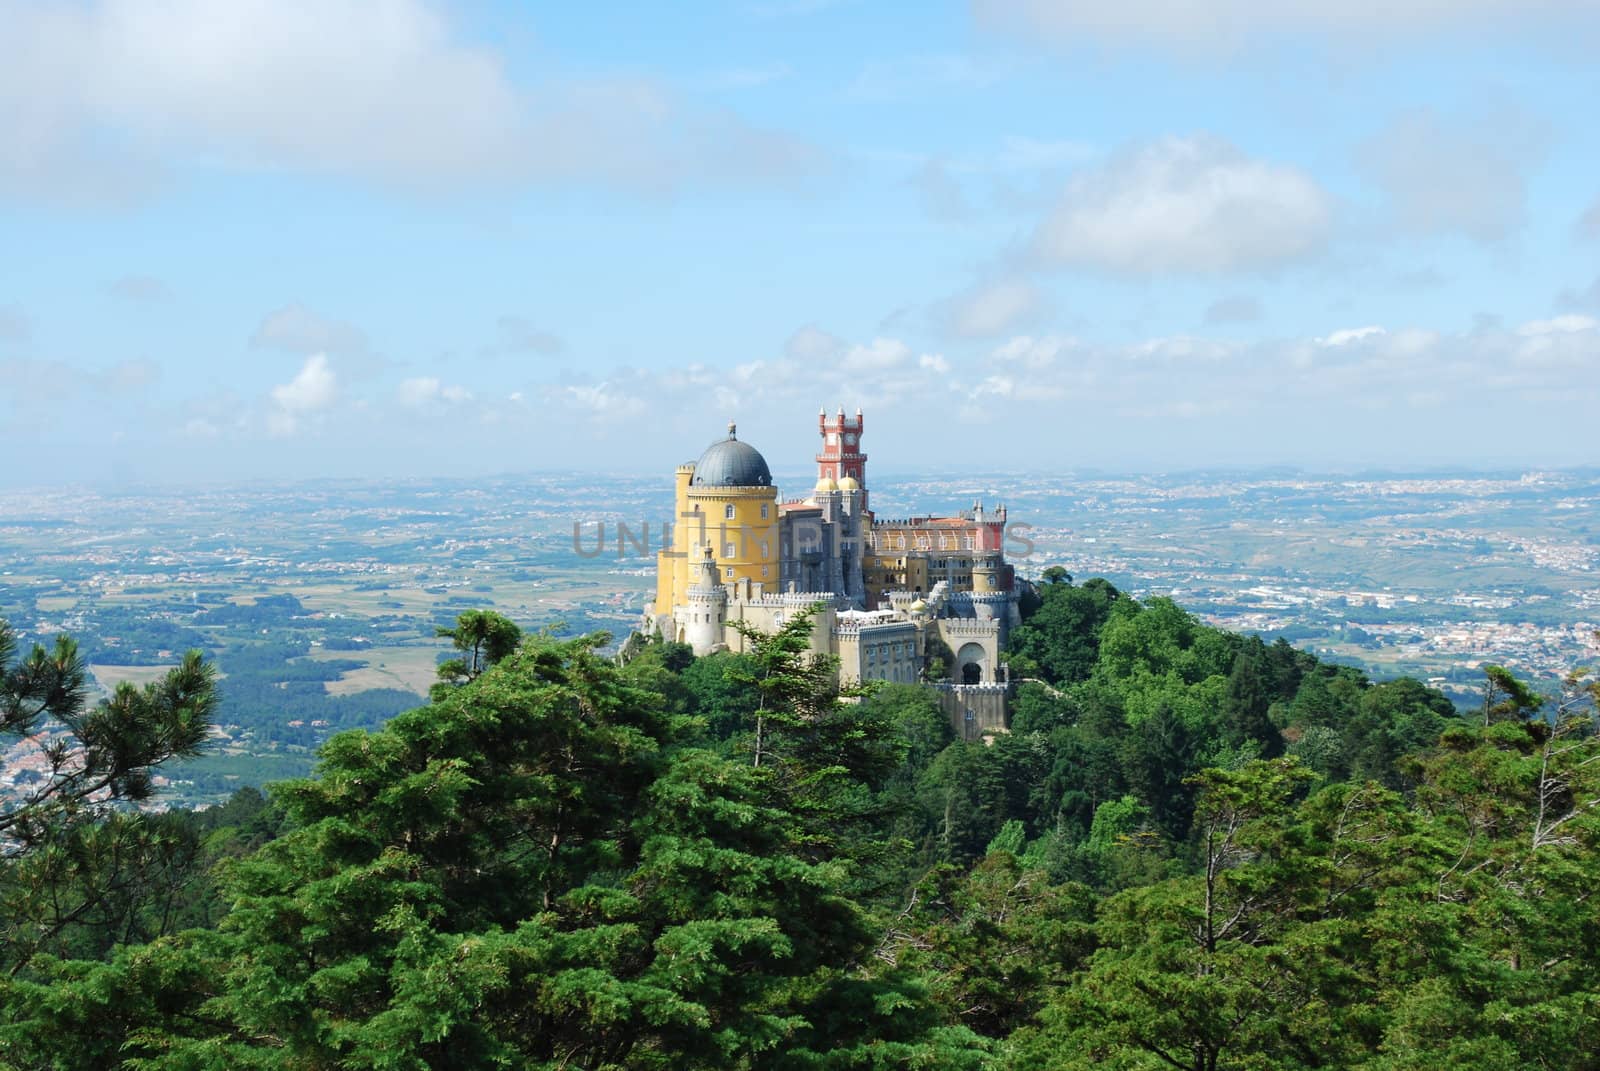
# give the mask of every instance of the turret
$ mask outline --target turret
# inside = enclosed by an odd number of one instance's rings
[[[685,605],[680,612],[686,616],[682,622],[684,641],[689,644],[698,656],[712,653],[723,645],[728,602],[728,594],[719,575],[717,562],[710,546],[703,546],[699,560],[694,565]]]
[[[865,473],[866,456],[860,449],[861,439],[864,429],[864,417],[858,407],[855,418],[847,417],[842,407],[832,419],[824,411],[819,414],[819,431],[822,441],[822,447],[816,458],[818,465],[818,480],[827,479],[839,482],[842,490],[844,479],[854,480],[860,493],[859,508],[864,512],[868,509]]]

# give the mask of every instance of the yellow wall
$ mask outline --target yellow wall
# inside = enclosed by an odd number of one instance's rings
[[[703,539],[711,544],[722,583],[730,588],[747,580],[771,593],[779,589],[779,546],[777,492],[776,487],[698,487],[691,485],[692,466],[678,468],[673,536],[673,556],[659,556],[655,613],[665,613],[686,601],[692,563],[698,559],[698,546]],[[729,505],[733,506],[733,517],[726,516]],[[697,508],[703,524],[694,515]]]
[[[930,576],[930,561],[926,553],[899,551],[868,553],[864,558],[864,566],[867,605],[869,609],[879,606],[884,596],[891,591],[910,591],[925,594],[930,590],[933,580],[944,578],[942,573],[936,577]]]

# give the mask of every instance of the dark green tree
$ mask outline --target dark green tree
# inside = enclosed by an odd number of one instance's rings
[[[1269,711],[1275,697],[1270,682],[1264,644],[1256,637],[1249,637],[1241,646],[1229,674],[1222,713],[1223,738],[1235,748],[1249,743],[1258,746],[1260,755],[1274,758],[1283,751],[1283,736],[1271,722]]]
[[[1062,684],[1087,679],[1098,658],[1100,632],[1110,617],[1112,606],[1121,595],[1108,581],[1096,577],[1078,588],[1063,571],[1058,577],[1047,576],[1038,590],[1040,605],[1022,626],[1012,631],[1008,649],[1019,664],[1035,667],[1045,680],[1053,684]]]
[[[431,691],[434,699],[442,699],[449,689],[474,680],[488,668],[515,651],[522,638],[521,630],[516,624],[499,614],[484,610],[470,610],[459,615],[453,627],[438,627],[435,631],[436,636],[451,639],[453,648],[463,653],[460,657],[449,659],[439,664],[437,672],[440,680]]]
[[[50,650],[36,644],[27,656],[14,660],[17,643],[7,624],[0,622],[0,739],[34,737],[45,769],[0,810],[0,969],[18,972],[39,949],[69,947],[97,955],[116,941],[146,935],[135,923],[140,892],[152,891],[195,845],[154,823],[117,814],[120,807],[148,799],[154,789],[153,772],[163,761],[200,754],[216,702],[213,670],[193,651],[162,679],[140,688],[124,683],[106,700],[89,705],[84,664],[72,639],[61,636]]]

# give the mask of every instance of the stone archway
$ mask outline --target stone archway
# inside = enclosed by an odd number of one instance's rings
[[[966,685],[981,683],[990,678],[987,653],[983,645],[973,642],[963,644],[956,654],[956,671],[953,676],[957,682]]]

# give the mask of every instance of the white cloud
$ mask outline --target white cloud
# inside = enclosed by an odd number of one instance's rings
[[[297,354],[330,353],[350,355],[367,353],[367,341],[363,332],[352,324],[324,317],[300,304],[296,303],[268,313],[252,333],[250,343],[253,347],[275,349]]]
[[[1118,345],[1072,345],[1070,361],[1061,360],[1038,340],[1023,336],[996,348],[988,360],[997,368],[974,392],[1023,400],[1068,396],[1113,410],[1149,415],[1151,399],[1185,399],[1193,403],[1192,417],[1224,406],[1275,420],[1291,412],[1309,419],[1325,413],[1359,409],[1452,406],[1463,410],[1480,405],[1489,390],[1511,405],[1532,405],[1554,397],[1571,406],[1600,406],[1600,383],[1582,373],[1600,365],[1600,317],[1565,315],[1506,328],[1482,326],[1457,334],[1412,326],[1388,329],[1374,325],[1342,329],[1317,338],[1290,338],[1249,343],[1193,336],[1155,338]]]
[[[1161,362],[1201,362],[1222,360],[1234,352],[1233,346],[1227,342],[1188,335],[1179,335],[1154,338],[1126,347],[1124,354],[1129,360]]]
[[[1017,382],[1013,377],[1005,375],[991,375],[979,382],[973,389],[972,393],[974,398],[994,397],[1007,399],[1015,396],[1017,392]]]
[[[1549,376],[1557,377],[1548,385],[1568,389],[1578,389],[1575,381],[1580,377],[1593,381],[1593,369],[1600,366],[1600,320],[1583,315],[1564,315],[1543,321],[1535,321],[1522,325],[1517,332],[1521,339],[1512,356],[1518,372],[1532,383],[1544,381]]]
[[[140,194],[161,170],[199,158],[212,165],[347,174],[411,187],[526,179],[602,181],[651,190],[690,178],[778,178],[816,163],[816,153],[791,139],[753,129],[729,113],[691,106],[662,84],[637,78],[583,83],[544,78],[532,92],[513,83],[501,52],[467,39],[451,23],[447,9],[426,0],[323,0],[315,4],[251,0],[96,0],[71,6],[0,0],[0,182],[40,196],[118,198]]]
[[[798,329],[785,344],[784,351],[788,359],[801,362],[829,360],[836,359],[845,349],[845,343],[837,337],[813,324],[808,324]]]
[[[1222,139],[1204,135],[1185,138],[1172,137],[1124,150],[1100,165],[1073,174],[1053,212],[1035,231],[1032,246],[1037,259],[1052,265],[1097,268],[1130,275],[1227,272],[1264,268],[1312,256],[1323,248],[1332,220],[1332,201],[1308,174],[1292,166],[1253,159]]]
[[[570,408],[582,411],[593,417],[609,421],[628,420],[639,416],[648,411],[648,406],[642,399],[618,389],[608,382],[592,385],[569,385],[557,388],[553,392],[556,400]]]
[[[277,407],[268,413],[268,425],[270,433],[278,437],[292,435],[298,430],[301,418],[329,408],[337,398],[337,379],[324,354],[317,354],[308,358],[297,375],[287,383],[271,388],[270,397]]]
[[[1591,21],[1595,11],[1592,0],[1209,0],[1205,3],[1176,0],[972,0],[975,13],[981,24],[1080,45],[1086,37],[1130,42],[1151,41],[1187,48],[1228,48],[1285,34],[1333,35],[1366,45],[1375,37],[1405,36],[1470,29],[1524,30],[1545,20]]]
[[[900,368],[910,360],[913,351],[905,342],[896,339],[878,338],[869,343],[852,346],[844,357],[845,368],[868,374]]]
[[[1032,283],[1020,278],[1007,278],[989,282],[956,297],[946,304],[946,319],[949,329],[958,336],[968,338],[989,338],[1009,332],[1041,313],[1045,307],[1044,297]]]
[[[1036,371],[1047,368],[1055,364],[1060,356],[1078,344],[1075,339],[1053,336],[1037,338],[1030,336],[1017,336],[997,347],[989,356],[991,364],[1010,365]]]
[[[396,387],[396,396],[401,405],[413,409],[425,407],[435,402],[458,404],[472,400],[473,394],[461,385],[446,385],[437,377],[426,376],[405,379]]]
[[[1400,231],[1421,234],[1458,233],[1483,242],[1501,241],[1522,224],[1526,194],[1521,158],[1538,152],[1523,136],[1509,133],[1528,126],[1512,117],[1502,120],[1499,131],[1480,119],[1470,124],[1450,121],[1431,111],[1417,110],[1398,117],[1388,127],[1360,147],[1357,156],[1360,167],[1386,194],[1392,225]]]
[[[641,380],[629,390],[644,397],[683,399],[683,404],[704,406],[707,398],[728,415],[770,405],[816,407],[890,405],[951,389],[946,378],[953,365],[942,353],[919,353],[902,339],[882,336],[854,345],[813,325],[806,325],[786,342],[782,356],[743,362],[725,370],[696,363],[673,370],[638,374]]]
[[[439,397],[441,386],[440,380],[434,377],[417,377],[403,380],[396,389],[396,396],[401,405],[412,408],[417,408],[423,406]]]
[[[1600,327],[1600,322],[1591,316],[1573,314],[1558,316],[1550,319],[1531,321],[1524,324],[1518,329],[1518,333],[1526,337],[1572,334],[1582,332],[1591,332]]]
[[[1369,325],[1364,327],[1340,329],[1334,331],[1324,338],[1318,338],[1315,342],[1326,347],[1339,347],[1386,334],[1386,329],[1377,325]]]
[[[336,377],[324,355],[318,354],[308,358],[297,375],[289,382],[273,388],[271,393],[274,400],[281,407],[292,412],[309,412],[325,408],[332,404],[337,394]]]

